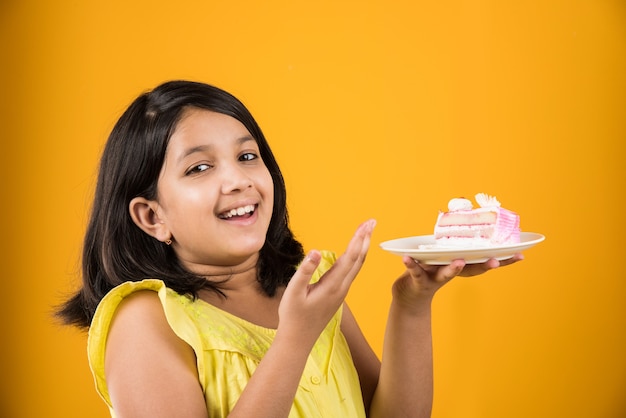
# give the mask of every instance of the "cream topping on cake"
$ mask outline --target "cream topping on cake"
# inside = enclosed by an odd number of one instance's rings
[[[483,208],[488,207],[500,207],[501,205],[497,198],[483,193],[479,193],[475,195],[475,199],[479,206]]]
[[[449,201],[448,206],[449,211],[471,210],[473,207],[471,201],[465,198],[454,198]]]

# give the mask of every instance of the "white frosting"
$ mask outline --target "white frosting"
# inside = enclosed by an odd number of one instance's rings
[[[482,238],[478,237],[471,238],[465,237],[466,238],[450,237],[438,238],[436,244],[436,248],[453,248],[470,249],[474,249],[489,248],[495,245],[492,241],[486,238]]]
[[[463,198],[454,198],[449,201],[448,206],[449,211],[472,210],[473,206],[470,200]]]
[[[475,195],[475,199],[479,206],[483,208],[488,207],[500,207],[501,205],[499,201],[494,197],[483,193],[479,193]]]

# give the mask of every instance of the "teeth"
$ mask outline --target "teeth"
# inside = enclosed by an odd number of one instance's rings
[[[248,205],[241,207],[233,209],[230,210],[230,211],[223,214],[222,217],[227,219],[236,216],[241,216],[247,213],[250,213],[254,211],[254,205]]]

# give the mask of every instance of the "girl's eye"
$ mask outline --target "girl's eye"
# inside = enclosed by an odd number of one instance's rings
[[[200,173],[207,170],[211,167],[209,164],[203,163],[204,164],[199,164],[190,168],[190,169],[184,174],[189,175]]]
[[[242,154],[239,158],[241,162],[242,161],[250,161],[254,160],[258,158],[258,155],[254,153],[250,152]]]

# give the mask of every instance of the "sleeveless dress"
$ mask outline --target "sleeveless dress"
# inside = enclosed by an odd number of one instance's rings
[[[94,377],[97,391],[109,408],[111,416],[116,418],[108,393],[104,370],[105,346],[112,318],[121,301],[130,294],[143,290],[151,290],[157,292],[169,324],[176,335],[192,347],[196,355],[199,380],[206,400],[209,418],[225,418],[233,408],[256,368],[273,341],[277,330],[261,327],[235,316],[199,299],[193,300],[166,287],[161,280],[149,279],[138,282],[126,282],[111,290],[100,302],[89,330],[88,343],[89,364]],[[289,418],[339,417],[346,418],[365,418],[365,414],[359,380],[346,340],[340,330],[342,310],[341,307],[327,325],[309,355],[290,413]],[[311,281],[315,282],[335,262],[335,255],[330,252],[322,252],[322,261]]]

